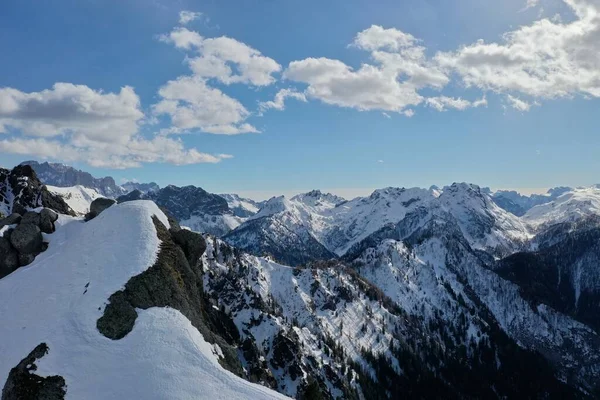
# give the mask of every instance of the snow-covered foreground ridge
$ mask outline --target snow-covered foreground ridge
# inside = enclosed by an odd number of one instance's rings
[[[158,307],[140,310],[133,329],[121,340],[112,340],[102,335],[97,328],[97,321],[102,316],[110,296],[123,288],[131,278],[144,272],[156,262],[161,244],[151,217],[155,216],[168,228],[168,219],[154,203],[147,201],[135,201],[111,207],[87,223],[78,218],[59,216],[56,232],[46,237],[50,247],[31,264],[0,280],[0,339],[0,382],[6,382],[10,371],[41,343],[48,345],[49,352],[35,363],[38,368],[35,374],[44,377],[56,375],[65,378],[67,399],[261,399],[285,397],[264,387],[247,382],[219,366],[218,349],[206,342],[200,333],[183,314],[175,309]]]

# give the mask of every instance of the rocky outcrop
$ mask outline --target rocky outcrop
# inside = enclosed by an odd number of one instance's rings
[[[178,310],[190,320],[192,324],[201,332],[205,340],[220,347],[224,355],[220,361],[223,366],[238,375],[243,373],[235,348],[218,334],[218,329],[212,322],[217,311],[205,304],[202,277],[202,267],[199,260],[206,247],[204,239],[201,235],[185,230],[169,230],[155,217],[154,222],[161,245],[156,263],[144,272],[130,279],[124,289],[112,294],[102,316],[97,322],[97,328],[105,336],[116,341],[126,336],[133,328],[137,315],[136,309],[147,309],[153,307],[170,307]],[[222,320],[228,317],[220,312],[218,318]]]
[[[31,264],[37,255],[45,250],[47,246],[41,232],[49,234],[55,232],[55,227],[54,223],[58,218],[58,214],[52,210],[43,208],[39,213],[32,211],[26,212],[22,217],[18,214],[14,213],[0,222],[0,227],[11,225],[17,225],[13,228],[5,229],[1,238],[0,236],[0,279],[16,270],[17,268]]]
[[[13,213],[17,213],[23,216],[28,210],[40,207],[49,208],[61,214],[76,215],[60,196],[54,194],[48,191],[46,187],[41,183],[33,169],[27,165],[20,165],[10,170],[0,168],[0,214],[7,215]]]
[[[18,268],[19,266],[18,252],[12,247],[9,240],[5,237],[0,237],[0,278],[1,278],[9,274]]]
[[[112,199],[106,198],[97,198],[91,203],[90,207],[90,211],[85,217],[86,220],[90,220],[94,218],[98,215],[103,211],[116,203],[116,201]]]
[[[38,254],[42,251],[43,241],[43,237],[39,226],[33,223],[28,222],[19,224],[10,235],[10,244],[21,254]]]
[[[16,366],[9,373],[8,378],[2,391],[2,400],[61,400],[65,398],[67,388],[64,378],[60,376],[49,376],[45,377],[34,374],[37,369],[35,362],[43,357],[48,353],[49,349],[46,343],[42,343],[37,346]]]

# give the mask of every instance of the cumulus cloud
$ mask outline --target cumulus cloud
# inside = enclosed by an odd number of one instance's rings
[[[78,138],[102,142],[119,142],[126,141],[128,137],[137,131],[139,122],[144,115],[140,108],[140,100],[132,87],[123,87],[119,93],[104,93],[100,91],[95,91],[86,86],[67,83],[56,83],[53,88],[39,92],[26,93],[12,88],[0,88],[0,131],[5,131],[9,127],[22,130],[33,136],[48,137],[62,135],[69,133]]]
[[[200,47],[204,39],[201,35],[194,31],[191,31],[184,27],[177,27],[168,34],[162,34],[157,37],[162,42],[172,44],[177,48],[181,49],[188,50]]]
[[[426,99],[425,101],[428,106],[433,108],[440,112],[448,110],[448,109],[465,110],[469,108],[474,108],[482,106],[487,106],[487,99],[484,97],[478,100],[472,102],[461,98],[455,98],[444,96],[439,96],[437,97],[431,97]]]
[[[158,103],[153,106],[153,112],[155,116],[168,115],[175,132],[180,132],[198,129],[207,133],[231,135],[243,133],[258,132],[256,128],[244,121],[251,114],[239,101],[226,95],[219,89],[208,86],[203,78],[195,76],[183,76],[169,82],[160,88],[158,93],[161,99]]]
[[[441,52],[436,55],[436,62],[447,71],[455,71],[466,85],[503,93],[518,93],[538,98],[550,99],[578,95],[600,97],[600,3],[596,0],[563,0],[574,12],[575,17],[572,22],[563,23],[556,19],[542,19],[505,34],[501,43],[487,43],[481,40],[452,52]]]
[[[362,50],[370,51],[373,64],[363,64],[357,70],[340,61],[326,58],[310,58],[291,62],[283,74],[286,79],[307,84],[306,94],[310,97],[323,101],[324,103],[361,110],[377,110],[403,113],[406,107],[421,104],[425,98],[417,91],[426,87],[441,89],[450,81],[445,73],[426,57],[424,47],[418,45],[418,40],[411,35],[395,29],[385,29],[379,26],[374,25],[358,34],[351,45]]]
[[[275,82],[274,74],[281,71],[281,66],[273,59],[265,56],[259,51],[235,39],[224,36],[213,38],[205,38],[195,32],[183,27],[174,28],[170,33],[159,36],[159,40],[175,45],[175,47],[186,50],[193,50],[195,54],[190,55],[187,60],[190,67],[196,76],[208,79],[215,79],[225,84],[241,83],[256,86],[266,86]]]
[[[292,89],[282,89],[275,95],[274,100],[270,101],[263,102],[259,102],[259,110],[261,114],[270,109],[273,109],[281,111],[285,109],[285,99],[292,98],[303,102],[307,101],[306,97],[304,93],[298,92]]]
[[[176,164],[214,163],[226,158],[222,155],[214,155],[202,153],[195,149],[187,149],[180,140],[159,136],[147,138],[138,133],[139,125],[144,118],[139,99],[133,88],[124,86],[118,93],[106,93],[94,90],[86,86],[67,83],[56,83],[52,89],[28,93],[11,88],[0,88],[0,131],[6,135],[0,142],[0,151],[3,152],[70,161],[82,161],[94,166],[116,168],[138,167],[143,163],[161,162]]]
[[[181,25],[185,25],[193,21],[198,19],[202,16],[202,12],[196,12],[184,10],[185,11],[180,11],[179,16],[179,24]]]
[[[517,97],[515,97],[510,94],[506,97],[510,106],[515,109],[522,112],[526,112],[530,110],[532,106],[537,104],[532,104],[527,102]]]

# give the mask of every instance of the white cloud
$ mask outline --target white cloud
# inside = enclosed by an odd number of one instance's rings
[[[138,133],[138,127],[144,118],[139,99],[133,88],[125,87],[117,93],[106,93],[94,90],[86,86],[67,83],[56,83],[52,89],[28,93],[11,88],[0,88],[0,130],[6,134],[0,142],[0,151],[5,152],[68,161],[81,161],[93,166],[116,168],[138,167],[143,163],[159,162],[176,164],[215,163],[227,156],[202,153],[195,149],[186,149],[180,140],[159,136],[147,138]]]
[[[138,129],[138,124],[144,115],[140,108],[140,100],[132,87],[123,87],[119,93],[104,93],[100,91],[95,91],[84,85],[75,85],[68,83],[56,83],[53,88],[37,92],[26,93],[12,88],[0,88],[0,131],[5,131],[7,127],[19,129],[32,136],[49,137],[70,134],[75,137],[91,141],[106,142],[123,142]]]
[[[527,0],[525,5],[523,9],[522,9],[523,11],[526,10],[536,7],[540,2],[540,0]]]
[[[424,99],[417,90],[427,87],[440,89],[446,85],[449,80],[445,73],[425,56],[425,49],[417,44],[417,38],[396,29],[385,29],[379,26],[374,25],[357,34],[352,46],[370,51],[374,64],[363,64],[356,70],[340,61],[326,58],[310,58],[291,62],[283,75],[287,79],[308,84],[305,92],[309,97],[317,99],[329,104],[361,110],[377,110],[403,113],[406,107],[420,104]]]
[[[184,10],[185,11],[180,11],[179,16],[179,24],[181,25],[185,25],[193,21],[198,19],[202,16],[202,12],[196,12]]]
[[[576,17],[572,22],[563,23],[558,20],[542,19],[503,35],[502,43],[487,43],[482,40],[452,52],[438,53],[435,58],[438,63],[448,71],[455,71],[467,86],[473,86],[502,93],[518,93],[538,98],[556,98],[577,95],[600,97],[600,3],[596,0],[563,0],[573,11]]]
[[[272,109],[281,111],[285,109],[285,100],[288,98],[292,98],[303,102],[307,101],[305,94],[296,91],[292,89],[282,89],[275,95],[274,100],[270,101],[263,102],[259,102],[259,110],[261,114],[267,110]]]
[[[373,25],[371,27],[358,33],[353,44],[360,48],[371,51],[383,49],[387,49],[393,51],[397,51],[403,48],[412,47],[417,41],[415,37],[410,34],[405,33],[396,29],[385,29],[381,26]]]
[[[167,43],[175,45],[175,47],[180,49],[189,50],[197,48],[201,46],[204,38],[195,31],[191,31],[184,27],[177,27],[172,30],[169,34],[162,34],[158,36],[158,40]]]
[[[204,38],[196,32],[183,27],[174,28],[169,34],[160,35],[158,40],[173,44],[178,48],[186,50],[192,50],[200,56],[191,55],[187,60],[190,67],[196,76],[209,79],[215,79],[225,84],[241,83],[256,86],[266,86],[275,82],[274,74],[281,71],[281,66],[273,59],[265,56],[259,51],[235,39],[224,36],[213,38]]]
[[[209,87],[204,79],[196,76],[183,76],[170,81],[159,89],[160,101],[152,107],[155,116],[169,115],[174,133],[197,129],[209,133],[230,135],[253,132],[259,132],[256,128],[244,121],[251,114],[240,102],[233,98],[228,96],[218,89]]]
[[[507,99],[509,103],[510,106],[515,109],[522,112],[526,112],[530,110],[532,106],[532,104],[513,96],[509,94],[508,96],[507,94]]]
[[[464,110],[470,108],[474,108],[487,105],[487,99],[484,97],[478,100],[472,102],[461,98],[455,98],[444,96],[439,96],[437,97],[431,97],[426,99],[425,101],[428,106],[433,108],[440,112],[445,111],[450,108],[458,110]]]

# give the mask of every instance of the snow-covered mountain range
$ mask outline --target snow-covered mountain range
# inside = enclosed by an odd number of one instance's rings
[[[5,315],[0,331],[0,369],[0,385],[4,385],[3,399],[18,399],[25,389],[41,398],[275,398],[287,396],[303,399],[463,398],[597,398],[600,393],[600,193],[597,187],[553,190],[542,200],[531,200],[524,212],[511,213],[496,194],[472,184],[458,183],[442,188],[378,189],[369,196],[348,200],[316,190],[287,199],[281,195],[261,204],[235,195],[215,195],[193,186],[170,186],[145,193],[133,190],[114,205],[104,200],[98,209],[100,193],[84,187],[60,188],[43,186],[29,166],[21,166],[0,176],[1,213],[11,216],[0,223],[0,258],[14,253],[15,237],[48,208],[59,213],[54,229],[35,237],[44,241],[32,262],[14,266],[0,282],[0,315]],[[91,208],[97,212],[77,218]]]

